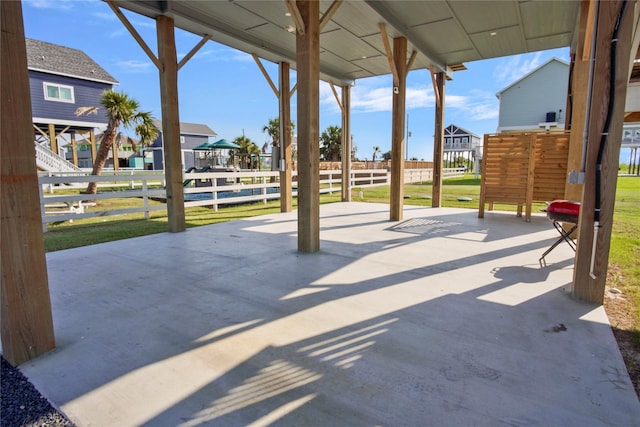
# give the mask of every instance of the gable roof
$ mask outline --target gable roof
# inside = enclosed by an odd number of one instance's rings
[[[183,122],[180,122],[180,134],[192,135],[213,136],[217,136],[217,133],[210,128],[204,124],[199,124]],[[153,123],[155,127],[162,131],[162,121],[154,118]]]
[[[449,132],[449,135],[453,135],[455,134],[459,135],[463,134],[473,136],[479,138],[480,138],[478,135],[465,129],[453,124],[451,124],[444,129]]]
[[[563,60],[559,59],[555,57],[553,57],[540,66],[523,76],[506,87],[496,93],[496,96],[499,100],[501,94],[523,81],[547,66],[551,63],[556,62],[563,65],[567,66],[567,73],[569,69],[569,63]]]
[[[118,84],[119,82],[85,53],[83,51],[38,40],[26,38],[26,45],[28,68],[29,70],[99,82],[111,84]]]

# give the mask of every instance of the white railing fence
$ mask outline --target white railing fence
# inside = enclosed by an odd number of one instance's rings
[[[58,172],[81,172],[81,169],[65,159],[61,157],[47,148],[35,142],[36,154],[36,161],[37,167],[45,171]]]
[[[164,175],[161,171],[125,171],[105,173],[99,176],[82,173],[40,174],[39,181],[42,219],[45,232],[48,223],[66,221],[75,219],[126,214],[140,212],[148,219],[151,211],[166,210],[166,205],[156,205],[148,203],[152,198],[161,201],[166,198]],[[207,206],[217,210],[219,206],[252,202],[264,202],[280,198],[279,172],[246,172],[229,172],[185,173],[184,202],[185,207]],[[352,188],[363,188],[390,184],[390,174],[384,169],[351,171],[350,178]],[[342,174],[340,170],[320,170],[320,194],[341,192]],[[95,208],[95,200],[129,198],[142,200],[134,206],[122,209],[99,210]],[[433,172],[429,169],[405,170],[405,183],[415,183],[431,181]],[[90,182],[96,182],[100,191],[96,194],[60,194],[61,190],[67,190],[71,187],[84,187]],[[443,170],[443,175],[447,177],[462,175],[462,171],[455,168]],[[297,197],[297,172],[293,172],[292,195]]]

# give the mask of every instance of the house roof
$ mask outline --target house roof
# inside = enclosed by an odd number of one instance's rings
[[[511,88],[515,86],[532,75],[536,73],[543,68],[547,67],[551,63],[556,62],[566,66],[568,73],[569,67],[569,63],[563,60],[553,57],[543,64],[522,77],[512,83],[498,92],[496,93],[496,97],[500,100],[500,95]]]
[[[183,122],[180,122],[180,134],[194,135],[213,136],[217,136],[217,133],[210,128],[204,124],[199,124]],[[162,121],[157,119],[153,121],[154,125],[162,132]]]
[[[46,42],[27,38],[26,43],[28,69],[30,70],[100,82],[112,84],[118,84],[119,82],[85,53],[80,50],[67,47]]]
[[[470,135],[475,137],[480,138],[478,135],[465,129],[453,124],[451,124],[444,129],[451,132],[451,135],[456,134],[463,134]]]

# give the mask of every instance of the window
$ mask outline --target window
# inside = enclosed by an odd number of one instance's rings
[[[185,136],[180,136],[180,143],[183,144],[185,143]]]
[[[61,85],[57,84],[44,82],[44,95],[46,100],[71,103],[75,103],[74,96],[74,91],[72,86]]]

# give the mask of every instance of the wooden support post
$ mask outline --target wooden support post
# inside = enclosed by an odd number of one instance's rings
[[[96,141],[95,132],[92,128],[89,132],[89,136],[91,148],[91,162],[92,168],[96,158],[97,154]]]
[[[569,80],[569,92],[567,98],[567,114],[565,128],[571,132],[570,137],[567,170],[569,172],[573,171],[577,172],[581,171],[585,133],[586,109],[587,97],[589,90],[590,57],[589,53],[591,47],[594,21],[588,18],[594,13],[589,13],[595,1],[584,0],[581,4],[579,31],[579,39],[572,57]],[[583,184],[577,182],[572,184],[567,177],[564,197],[569,200],[578,201],[582,199]]]
[[[407,50],[407,39],[403,37],[399,37],[393,39],[393,60],[395,72],[394,80],[397,74],[397,82],[394,81],[392,105],[392,125],[391,174],[390,203],[390,221],[399,221],[403,219],[404,183],[404,154],[405,136],[404,131],[406,100],[406,84],[407,70],[406,72],[407,60],[406,56]]]
[[[298,92],[297,108],[298,128],[298,247],[299,252],[311,253],[318,251],[320,247],[319,225],[319,66],[320,60],[319,31],[319,2],[298,0],[296,4],[304,29],[298,28],[296,35],[297,82]]]
[[[75,136],[75,132],[71,134],[71,141],[72,155],[72,159],[73,163],[77,168],[78,164],[77,145]]]
[[[34,145],[33,140],[32,115],[21,2],[4,1],[0,3],[1,34],[0,51],[2,52],[0,93],[1,98],[0,125],[0,221],[1,271],[0,300],[1,338],[3,355],[14,367],[55,348],[55,342],[48,282]]]
[[[186,230],[184,200],[184,192],[182,182],[182,173],[178,97],[177,74],[177,60],[174,29],[174,22],[172,18],[163,15],[157,17],[158,57],[161,66],[159,67],[163,134],[164,158],[168,219],[170,232],[180,232]]]
[[[352,201],[351,188],[352,190],[350,178],[352,163],[352,144],[350,128],[350,92],[351,86],[345,84],[342,88],[342,142],[342,188],[341,201],[346,202]]]
[[[280,133],[280,151],[281,159],[283,159],[285,168],[280,170],[280,198],[281,212],[292,212],[292,149],[291,145],[292,139],[290,97],[290,64],[286,62],[279,62],[279,111]]]
[[[120,170],[119,169],[119,165],[118,142],[119,141],[115,140],[112,146],[113,166],[114,171]]]
[[[624,110],[629,72],[630,50],[634,19],[638,17],[631,2],[621,23],[617,39],[614,99],[610,99],[609,90],[611,41],[616,20],[623,3],[617,0],[598,3],[594,73],[589,109],[589,118],[584,189],[580,214],[578,242],[575,260],[573,289],[572,293],[574,298],[597,304],[603,303],[611,235]],[[594,226],[596,181],[596,164],[607,113],[607,106],[611,101],[613,109],[601,169],[601,186],[600,226],[595,238]],[[574,109],[581,107],[574,105]]]
[[[444,145],[444,110],[445,88],[445,82],[446,78],[445,73],[441,72],[435,74],[434,85],[434,91],[438,94],[436,97],[434,135],[434,152],[432,196],[432,207],[441,207],[442,203],[442,188]]]
[[[57,137],[55,130],[55,125],[53,124],[48,124],[48,134],[50,143],[50,147],[51,151],[57,155],[58,154],[58,150]]]

